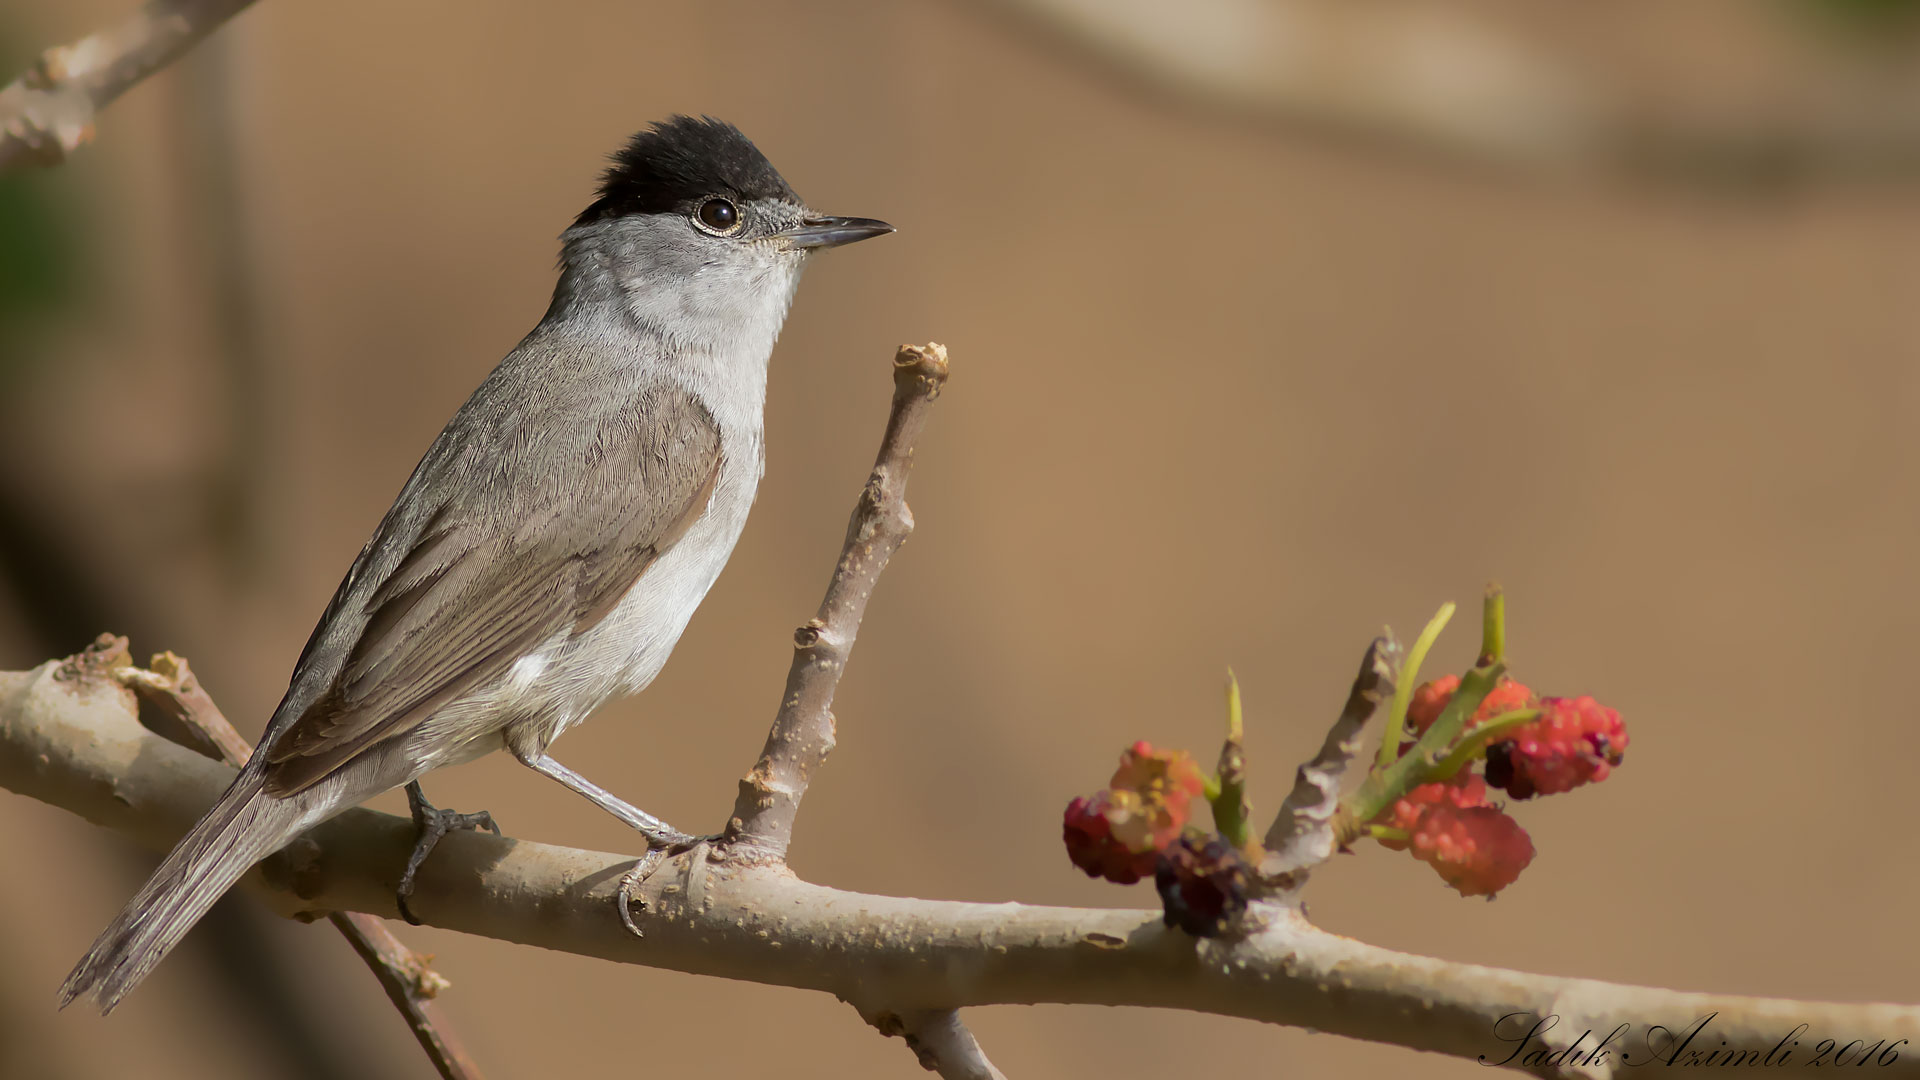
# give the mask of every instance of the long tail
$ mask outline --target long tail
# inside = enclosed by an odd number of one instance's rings
[[[83,996],[92,998],[105,1014],[152,971],[227,889],[257,861],[281,846],[308,823],[309,799],[277,799],[265,793],[260,772],[248,768],[166,857],[153,875],[99,937],[66,979],[59,993],[62,1008]]]

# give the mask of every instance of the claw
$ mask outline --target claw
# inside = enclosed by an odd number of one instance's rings
[[[701,835],[677,834],[677,840],[650,846],[648,850],[621,879],[617,892],[617,904],[619,916],[626,929],[636,937],[644,938],[644,933],[632,918],[632,909],[636,906],[644,909],[647,902],[635,898],[634,894],[645,882],[669,857],[692,851],[697,858],[704,857],[706,846],[721,839],[723,834]]]
[[[635,901],[633,894],[667,857],[663,849],[650,848],[620,880],[617,905],[620,918],[626,929],[636,937],[644,938],[644,934],[633,920],[631,909],[637,904],[643,908],[646,901]]]
[[[416,872],[447,832],[483,828],[500,836],[500,829],[488,811],[461,813],[436,808],[427,801],[417,781],[408,784],[406,790],[410,810],[419,835],[396,889],[396,904],[401,915],[409,924],[420,925],[420,921],[410,909],[407,900],[414,890]]]

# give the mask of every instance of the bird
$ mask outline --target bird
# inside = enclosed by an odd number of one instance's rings
[[[612,158],[591,202],[562,234],[558,280],[544,317],[480,384],[435,439],[343,578],[307,642],[255,754],[79,961],[59,991],[61,1008],[87,997],[106,1014],[150,972],[246,869],[307,829],[377,794],[405,785],[420,834],[397,895],[404,914],[414,870],[448,828],[494,827],[489,815],[436,810],[419,790],[421,774],[501,750],[584,796],[644,834],[650,852],[695,841],[553,759],[551,744],[610,697],[641,692],[657,675],[736,545],[765,468],[764,416],[770,355],[811,254],[895,231],[886,221],[815,213],[738,127],[713,118],[675,115],[636,134]]]

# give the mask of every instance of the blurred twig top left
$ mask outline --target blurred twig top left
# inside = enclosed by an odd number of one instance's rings
[[[154,0],[125,21],[69,44],[45,50],[30,69],[0,91],[0,175],[30,167],[55,165],[92,136],[98,113],[139,82],[174,62],[234,15],[252,5],[253,0]]]

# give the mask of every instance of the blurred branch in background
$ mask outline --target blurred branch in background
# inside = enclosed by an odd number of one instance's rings
[[[0,92],[0,175],[32,165],[53,166],[91,137],[98,112],[143,79],[173,62],[231,17],[252,4],[253,0],[155,0],[124,22],[69,45],[46,49],[33,67]]]
[[[1791,96],[1707,111],[1676,111],[1645,88],[1611,80],[1562,50],[1452,5],[1275,0],[972,0],[970,6],[993,11],[1126,78],[1188,103],[1279,122],[1287,128],[1530,173],[1578,172],[1614,174],[1641,180],[1735,186],[1793,181],[1877,178],[1920,179],[1920,93],[1904,64],[1851,63],[1851,77]],[[1891,0],[1877,7],[1908,9],[1905,0]],[[1893,32],[1885,18],[1870,25]],[[1746,12],[1764,18],[1759,4]]]
[[[194,234],[204,244],[219,380],[207,393],[219,398],[224,444],[217,462],[210,463],[205,477],[208,527],[220,552],[219,564],[232,586],[253,585],[271,553],[268,499],[278,461],[271,433],[281,418],[264,330],[263,283],[271,276],[260,273],[241,163],[240,108],[248,98],[236,85],[237,50],[231,37],[209,42],[181,69],[186,91],[178,118],[183,130],[181,160],[191,217],[200,223]]]
[[[1570,160],[1579,149],[1580,132],[1597,124],[1604,105],[1585,82],[1554,66],[1551,59],[1457,11],[1414,9],[1401,5],[1323,3],[1318,0],[1193,0],[1177,5],[1151,0],[976,0],[975,6],[999,11],[1078,54],[1191,103],[1336,131],[1381,137],[1476,158],[1537,164]]]

